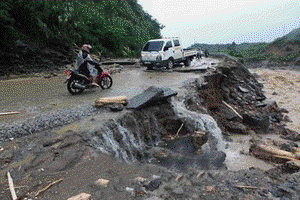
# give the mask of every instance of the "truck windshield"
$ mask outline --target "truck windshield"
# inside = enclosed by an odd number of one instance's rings
[[[146,44],[143,49],[143,51],[158,51],[162,50],[162,49],[164,42],[162,41],[153,41],[146,43]]]

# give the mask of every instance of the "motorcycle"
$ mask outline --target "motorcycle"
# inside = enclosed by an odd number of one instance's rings
[[[67,77],[65,82],[63,83],[67,83],[67,88],[70,94],[75,95],[81,94],[85,89],[89,89],[97,87],[93,85],[92,86],[91,78],[86,76],[82,74],[77,70],[69,69],[66,70],[67,74]],[[110,75],[109,76],[109,72],[105,71],[106,72],[100,73],[98,74],[96,82],[103,90],[111,88],[113,81]]]

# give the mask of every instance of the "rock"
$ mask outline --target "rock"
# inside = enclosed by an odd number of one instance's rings
[[[151,191],[153,191],[159,188],[159,187],[162,183],[163,182],[159,179],[156,179],[151,181],[146,185],[144,185],[145,189]]]
[[[259,113],[251,112],[249,112],[242,115],[243,119],[243,123],[249,125],[253,127],[251,128],[260,129],[264,131],[267,131],[269,128],[270,124],[269,117],[267,116],[263,116]]]
[[[285,128],[283,132],[280,134],[282,134],[282,138],[287,139],[294,141],[300,141],[300,134],[298,132],[291,130],[287,128]]]
[[[280,112],[283,113],[289,113],[289,111],[288,110],[284,108],[280,108]]]
[[[208,140],[208,136],[207,132],[196,131],[195,134],[191,135],[192,139],[192,142],[195,150],[201,148],[201,146],[207,142]]]
[[[289,118],[290,117],[286,115],[283,117],[283,121],[287,122],[291,122],[293,121]]]
[[[256,73],[252,73],[252,75],[257,79],[262,77]]]
[[[5,149],[7,148],[2,148],[2,150],[0,152],[0,161],[3,162],[8,162],[13,158],[14,154],[14,150],[13,148],[9,148]]]
[[[110,105],[109,107],[111,110],[112,111],[117,112],[118,111],[122,111],[124,108],[123,104],[112,104],[114,105]]]
[[[232,133],[243,134],[248,134],[247,129],[247,127],[241,123],[239,122],[235,122],[227,121],[226,125],[225,123],[224,125],[227,130]]]
[[[67,199],[69,200],[89,200],[91,196],[90,194],[85,193],[81,193],[81,194],[74,196],[70,198]]]
[[[245,87],[238,86],[238,90],[244,93],[248,93],[250,91],[248,89],[244,88]]]

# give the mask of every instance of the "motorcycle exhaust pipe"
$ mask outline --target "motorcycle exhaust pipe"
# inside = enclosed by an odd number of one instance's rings
[[[86,86],[83,85],[78,83],[74,83],[73,87],[79,89],[86,89]]]

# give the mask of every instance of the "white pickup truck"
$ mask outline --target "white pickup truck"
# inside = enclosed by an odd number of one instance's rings
[[[168,69],[173,68],[174,64],[184,62],[185,67],[186,66],[190,66],[191,61],[195,56],[197,56],[198,52],[197,50],[187,49],[183,49],[181,45],[180,46],[179,38],[162,38],[164,39],[159,39],[149,40],[144,46],[141,53],[141,61],[143,65],[147,67],[147,69],[153,69],[154,66],[159,67],[164,67],[164,66]]]

